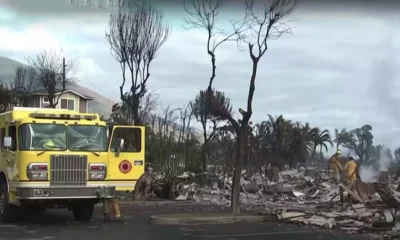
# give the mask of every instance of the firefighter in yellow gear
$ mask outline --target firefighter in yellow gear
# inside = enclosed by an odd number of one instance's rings
[[[350,184],[353,184],[358,177],[358,165],[356,161],[351,157],[350,157],[348,161],[346,163],[344,167],[344,171],[346,179]]]
[[[333,155],[331,157],[329,161],[329,166],[333,171],[333,177],[339,184],[341,181],[341,171],[343,171],[343,169],[340,162],[341,153],[342,152],[338,149],[336,153]]]
[[[343,169],[340,162],[341,154],[341,153],[340,149],[337,149],[336,153],[333,155],[331,157],[329,161],[329,169],[332,169],[333,171],[333,177],[339,185],[340,182],[341,184],[341,174],[343,170]],[[341,203],[342,202],[344,202],[344,193],[342,188],[339,188],[339,194]]]
[[[359,179],[358,167],[358,163],[352,158],[354,157],[349,157],[349,159],[346,163],[344,167],[344,170],[345,182],[347,182],[348,186],[350,189],[351,190],[356,190],[354,189],[358,187],[356,185],[357,183],[357,179]],[[354,197],[351,196],[353,195],[349,195],[348,198],[349,203],[353,202],[354,201]]]
[[[106,222],[111,222],[110,211],[112,207],[113,214],[114,212],[115,221],[121,223],[125,222],[121,215],[118,199],[117,198],[114,198],[110,199],[105,199],[104,202],[104,221]],[[111,208],[110,207],[111,205]]]

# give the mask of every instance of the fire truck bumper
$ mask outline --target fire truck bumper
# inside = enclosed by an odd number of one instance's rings
[[[55,199],[95,199],[116,198],[116,193],[115,186],[100,186],[94,187],[16,187],[16,198],[19,199]]]

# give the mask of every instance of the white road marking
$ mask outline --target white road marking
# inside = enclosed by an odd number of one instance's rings
[[[257,236],[273,235],[292,234],[311,233],[311,231],[282,231],[280,232],[268,232],[256,233],[240,234],[222,235],[207,235],[193,236],[196,238],[221,238],[238,237]]]
[[[16,229],[21,227],[17,225],[12,225],[2,224],[1,223],[0,228],[13,228]]]
[[[6,238],[0,237],[0,240],[43,240],[43,238],[24,238],[12,237],[8,237]]]

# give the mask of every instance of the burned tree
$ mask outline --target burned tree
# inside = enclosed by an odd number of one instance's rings
[[[234,213],[239,213],[239,200],[241,172],[244,164],[244,154],[246,150],[246,141],[248,130],[250,120],[253,112],[252,105],[255,89],[255,84],[258,68],[260,61],[268,49],[268,39],[277,39],[284,34],[290,32],[290,28],[283,21],[296,9],[301,0],[275,0],[262,6],[255,6],[254,0],[247,0],[245,4],[246,11],[246,15],[241,24],[234,24],[234,31],[236,39],[247,43],[249,53],[252,63],[252,69],[249,83],[249,87],[246,110],[238,109],[243,117],[237,122],[233,116],[225,112],[218,107],[209,102],[210,111],[214,114],[223,117],[229,121],[235,131],[237,140],[237,150],[232,192],[232,200],[231,205]],[[217,29],[215,25],[216,18],[222,6],[221,1],[210,1],[203,5],[203,1],[194,1],[193,5],[195,10],[191,15],[192,26],[206,29],[208,33],[207,50],[212,59],[213,66],[212,70],[215,74],[215,57],[210,50],[210,44],[211,40],[215,34],[213,30]],[[208,86],[208,96],[211,96],[214,75],[213,73]]]
[[[210,56],[212,69],[209,84],[208,91],[212,93],[212,83],[216,76],[216,50],[224,43],[230,41],[238,41],[242,37],[242,33],[245,29],[245,25],[246,21],[232,22],[233,30],[220,29],[217,25],[218,16],[222,8],[226,2],[226,0],[186,0],[184,3],[185,12],[189,14],[189,17],[184,19],[186,26],[183,26],[187,29],[193,28],[198,29],[198,28],[205,29],[207,33],[207,54]]]
[[[2,84],[0,84],[0,113],[5,112],[10,105],[11,101],[11,94],[8,88]]]
[[[75,71],[78,64],[76,60],[72,59],[68,60],[68,63],[65,62],[65,58],[61,56],[62,52],[57,52],[51,49],[52,50],[43,50],[35,56],[30,56],[27,60],[30,66],[34,69],[35,73],[35,77],[38,83],[40,89],[46,92],[48,98],[49,104],[49,108],[55,108],[58,104],[60,98],[62,94],[66,89],[67,86],[72,82]]]
[[[113,57],[119,62],[122,73],[122,82],[120,86],[120,97],[122,102],[126,102],[129,98],[135,124],[142,124],[139,114],[140,100],[145,95],[147,90],[146,85],[150,75],[150,66],[162,46],[167,40],[170,34],[170,27],[164,23],[163,14],[147,2],[140,2],[133,8],[126,8],[123,1],[118,1],[119,4],[116,11],[111,14],[109,24],[109,31],[106,35],[106,38],[109,43]],[[127,94],[124,88],[128,80],[130,84]]]
[[[132,2],[137,1],[135,0],[68,0],[71,1],[69,2],[78,6],[84,7],[88,7],[102,10],[110,8],[115,4],[113,3],[117,3],[117,4],[123,1]]]
[[[235,130],[237,137],[237,156],[233,180],[232,197],[232,208],[234,213],[240,212],[239,205],[240,183],[241,172],[244,164],[245,141],[249,122],[253,112],[252,105],[255,89],[255,83],[257,75],[257,72],[260,61],[268,49],[268,39],[276,39],[286,33],[289,33],[291,29],[285,24],[282,21],[292,13],[296,9],[300,2],[300,0],[275,0],[263,6],[255,6],[254,0],[248,0],[246,3],[246,10],[248,19],[245,22],[247,27],[249,28],[243,39],[247,43],[251,61],[252,59],[252,69],[249,84],[249,89],[247,101],[247,110],[238,109],[242,116],[242,120],[236,121],[231,115],[228,118]]]
[[[192,111],[197,121],[201,123],[202,126],[204,142],[202,146],[202,165],[203,171],[206,171],[209,151],[208,146],[209,141],[213,138],[216,133],[218,129],[218,124],[222,121],[221,117],[213,115],[209,113],[208,102],[207,90],[201,90],[194,100],[191,104]],[[223,110],[231,115],[232,113],[232,107],[230,103],[230,99],[226,97],[224,93],[219,91],[213,91],[211,96],[212,100],[216,102]]]
[[[112,110],[111,119],[113,122],[121,124],[134,124],[135,119],[135,115],[132,111],[132,107],[134,100],[132,94],[125,93],[124,98],[125,101],[114,105]],[[138,115],[141,123],[145,123],[150,124],[150,120],[158,104],[158,96],[150,92],[146,93],[144,97],[140,99]]]
[[[16,68],[14,77],[9,84],[9,88],[13,97],[18,105],[25,107],[27,107],[29,104],[31,94],[37,90],[38,90],[40,84],[36,77],[36,73],[35,69],[31,67],[26,67],[20,66]]]

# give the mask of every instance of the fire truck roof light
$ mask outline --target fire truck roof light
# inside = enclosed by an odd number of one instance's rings
[[[94,120],[97,118],[96,115],[87,115],[69,114],[55,114],[37,113],[30,113],[29,116],[33,118],[37,118],[52,119],[65,119],[78,120],[82,119],[89,120]]]

